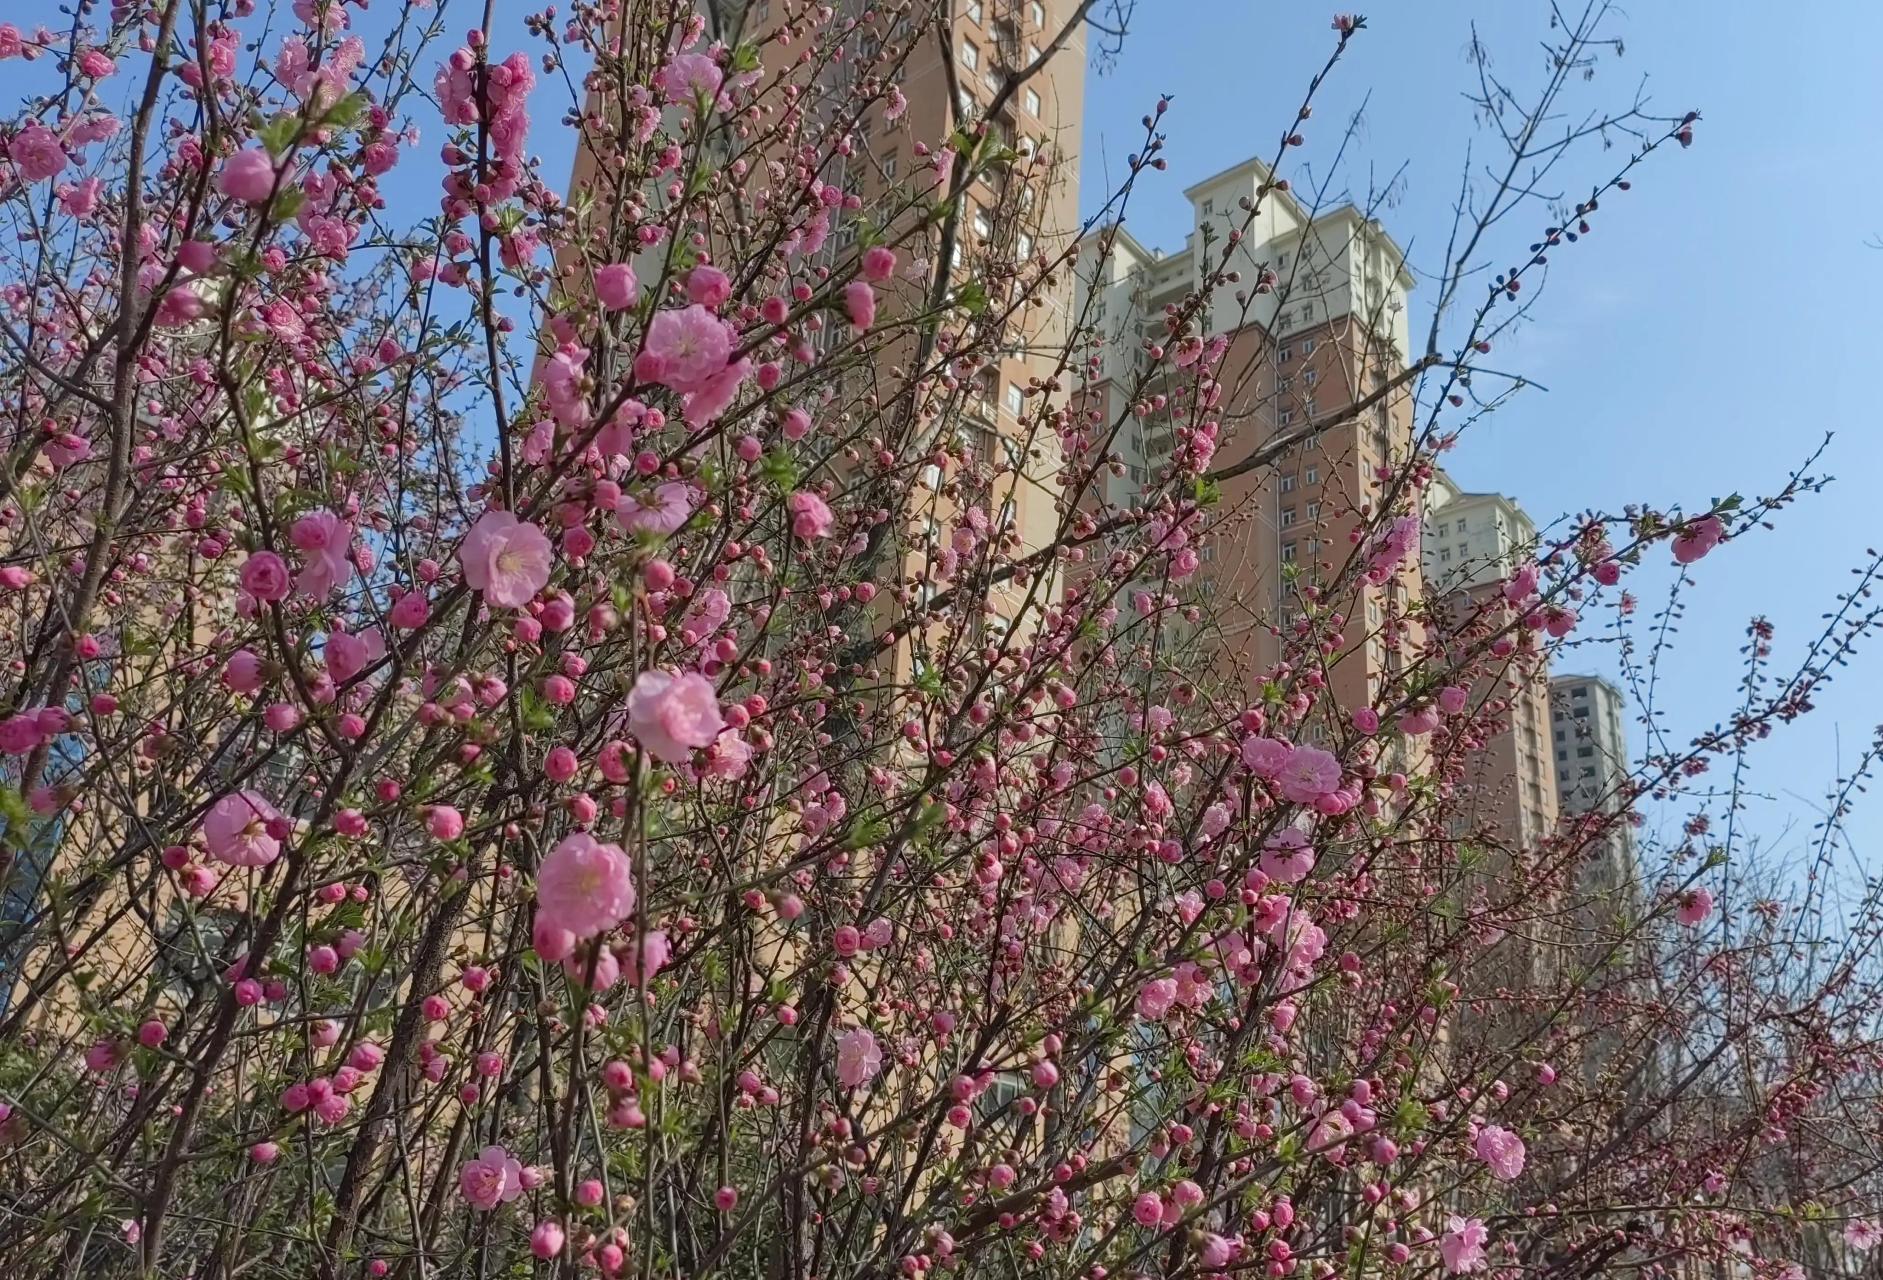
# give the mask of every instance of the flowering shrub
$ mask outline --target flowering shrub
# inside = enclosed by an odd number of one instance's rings
[[[657,0],[530,15],[531,51],[448,37],[456,5],[157,0],[30,32],[0,19],[0,60],[43,83],[0,126],[0,369],[5,798],[0,1256],[22,1275],[1284,1275],[1853,1270],[1880,1240],[1876,889],[1841,916],[1812,888],[1797,899],[1709,829],[1704,798],[1651,873],[1595,895],[1578,878],[1646,801],[1683,805],[1690,783],[1795,716],[1876,622],[1853,592],[1794,673],[1774,676],[1769,631],[1755,623],[1743,702],[1725,724],[1682,746],[1661,732],[1612,802],[1527,845],[1469,820],[1462,782],[1552,648],[1598,607],[1630,627],[1629,573],[1697,572],[1817,483],[1800,472],[1769,499],[1585,517],[1457,617],[1419,589],[1420,500],[1438,456],[1493,400],[1480,361],[1568,230],[1552,225],[1472,310],[1473,250],[1448,267],[1430,343],[1365,402],[1268,441],[1218,416],[1234,375],[1209,310],[1287,286],[1208,271],[1146,347],[1126,403],[1182,411],[1170,458],[1126,503],[1106,500],[1121,420],[1093,406],[1097,343],[1089,314],[1055,334],[1035,314],[1070,308],[1074,247],[1028,201],[1066,175],[989,124],[1097,12],[1065,13],[958,129],[914,138],[900,76],[950,10],[925,0],[726,13]],[[1405,437],[1340,514],[1347,546],[1284,574],[1274,660],[1246,680],[1224,640],[1199,549],[1234,534],[1222,486],[1389,402]],[[974,449],[975,379],[1019,344],[1031,370],[1002,458]],[[1576,219],[1694,127],[1630,112],[1607,122],[1639,143]],[[560,91],[587,177],[561,193],[530,151]],[[1572,22],[1532,118],[1547,119],[1599,40]],[[889,132],[923,162],[897,182],[861,183],[869,135]],[[1341,672],[1362,629],[1404,660],[1351,696]],[[1159,103],[1105,220],[1164,167]],[[972,189],[1015,231],[953,263]],[[1532,197],[1514,181],[1459,243],[1500,242]],[[1628,670],[1649,679],[1667,628],[1627,645]],[[1324,76],[1367,24],[1339,15]],[[994,513],[1026,495],[1025,529]]]

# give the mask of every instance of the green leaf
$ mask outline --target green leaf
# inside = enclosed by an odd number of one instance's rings
[[[342,130],[353,128],[365,113],[370,104],[371,98],[364,90],[357,90],[342,98],[329,109],[323,118],[323,124]]]
[[[761,461],[761,475],[770,485],[781,493],[788,495],[798,488],[800,477],[798,464],[791,454],[780,446],[768,452]]]
[[[290,115],[279,115],[259,129],[258,138],[270,155],[279,158],[288,154],[298,142],[302,128],[302,121]]]
[[[988,309],[989,302],[985,289],[979,281],[969,281],[955,292],[954,305],[972,315],[981,315]]]

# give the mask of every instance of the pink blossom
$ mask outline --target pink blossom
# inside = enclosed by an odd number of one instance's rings
[[[530,1245],[533,1256],[541,1260],[547,1260],[555,1257],[562,1252],[566,1239],[566,1232],[560,1224],[550,1219],[537,1223],[531,1232]]]
[[[630,860],[618,845],[602,843],[585,832],[574,832],[564,837],[542,861],[537,874],[537,895],[542,918],[582,939],[609,930],[632,912],[636,899]]]
[[[488,1211],[518,1198],[524,1191],[521,1164],[501,1146],[494,1145],[484,1148],[479,1155],[466,1163],[460,1171],[460,1189],[465,1199],[475,1208]]]
[[[52,178],[61,172],[71,160],[56,134],[43,125],[35,122],[20,130],[10,142],[9,155],[21,176],[30,183]]]
[[[277,175],[276,164],[266,151],[256,148],[240,151],[225,164],[217,185],[224,194],[253,206],[268,202],[274,192]]]
[[[1507,602],[1513,605],[1520,605],[1536,594],[1540,575],[1539,567],[1534,563],[1525,563],[1504,583],[1502,593]]]
[[[1883,1244],[1883,1226],[1877,1220],[1858,1218],[1850,1221],[1846,1224],[1843,1235],[1847,1245],[1860,1252],[1868,1252]]]
[[[624,310],[634,307],[639,299],[639,284],[632,263],[617,263],[603,266],[596,272],[595,283],[596,295],[604,307],[613,310]]]
[[[203,821],[203,832],[210,854],[220,861],[232,866],[261,867],[273,862],[279,854],[280,842],[269,830],[283,817],[268,801],[254,791],[244,790],[224,795],[210,808]]]
[[[1135,1221],[1142,1227],[1154,1228],[1159,1226],[1163,1218],[1164,1208],[1162,1199],[1154,1192],[1145,1192],[1138,1195],[1133,1202],[1132,1214]]]
[[[670,103],[711,104],[716,100],[723,82],[723,72],[712,58],[702,54],[684,53],[676,56],[654,76],[655,84]]]
[[[1376,535],[1369,556],[1368,579],[1375,583],[1383,583],[1409,555],[1416,556],[1420,538],[1421,522],[1417,516],[1407,515],[1399,517]]]
[[[389,615],[391,623],[397,628],[411,630],[421,627],[428,621],[430,615],[429,600],[424,591],[412,590],[399,597]]]
[[[717,311],[730,299],[732,288],[732,282],[723,270],[709,264],[701,264],[690,270],[684,283],[688,300]]]
[[[1488,1230],[1480,1219],[1451,1215],[1447,1222],[1447,1229],[1439,1238],[1439,1249],[1445,1268],[1452,1273],[1465,1273],[1481,1269],[1486,1262],[1485,1246],[1489,1237]]]
[[[876,283],[881,283],[891,278],[897,266],[898,259],[894,249],[879,245],[870,248],[863,253],[861,265],[862,273],[865,280]]]
[[[1178,983],[1174,978],[1167,977],[1150,980],[1140,990],[1135,1001],[1135,1010],[1140,1017],[1153,1021],[1160,1020],[1166,1016],[1175,1002],[1178,992]]]
[[[828,536],[833,523],[833,516],[830,509],[820,496],[807,490],[799,490],[792,493],[788,501],[793,534],[802,539],[814,539]]]
[[[1682,893],[1679,897],[1676,912],[1676,920],[1683,926],[1694,927],[1700,924],[1710,915],[1714,902],[1714,897],[1710,891],[1703,886]]]
[[[231,655],[224,667],[223,681],[232,691],[246,695],[252,695],[261,689],[266,682],[266,673],[263,660],[251,650],[244,648]]]
[[[357,635],[336,630],[328,634],[324,650],[329,675],[337,683],[345,683],[376,663],[386,655],[386,644],[383,632],[375,629]]]
[[[1295,803],[1310,803],[1338,789],[1341,775],[1341,764],[1331,753],[1316,747],[1303,745],[1292,748],[1282,769],[1277,776],[1283,797]]]
[[[354,528],[330,510],[320,509],[305,514],[298,518],[290,530],[290,542],[305,556],[304,567],[296,579],[296,590],[316,600],[324,600],[351,580],[354,568],[350,555]]]
[[[712,682],[695,672],[677,676],[660,670],[642,672],[628,696],[629,730],[654,757],[668,764],[683,763],[694,749],[706,747],[715,740],[725,725]]]
[[[1259,861],[1260,869],[1274,882],[1285,885],[1298,883],[1307,876],[1315,864],[1315,853],[1306,834],[1294,827],[1284,827],[1271,836],[1265,845]]]
[[[877,305],[874,290],[868,282],[854,279],[844,287],[843,294],[846,313],[853,327],[862,330],[870,328],[875,322]]]
[[[685,482],[670,482],[658,486],[652,495],[651,503],[646,504],[624,495],[617,507],[617,516],[628,530],[634,533],[665,536],[678,531],[691,516],[693,510],[692,491]]]
[[[1725,538],[1725,527],[1717,516],[1708,515],[1685,525],[1675,537],[1673,543],[1673,556],[1677,563],[1684,565],[1690,564],[1702,558]]]
[[[487,605],[514,609],[529,603],[548,583],[553,565],[554,551],[549,538],[536,525],[520,521],[508,511],[493,509],[485,511],[464,538],[458,552],[465,584],[483,593]]]
[[[1258,776],[1266,778],[1278,777],[1290,758],[1291,750],[1289,744],[1276,739],[1260,736],[1253,736],[1244,740],[1240,749],[1240,756],[1245,766]]]
[[[289,571],[280,556],[270,551],[255,552],[243,564],[239,577],[243,590],[260,602],[276,602],[286,599],[292,587]]]
[[[1475,1155],[1489,1167],[1494,1177],[1502,1181],[1512,1181],[1521,1175],[1525,1165],[1526,1153],[1525,1145],[1517,1134],[1500,1126],[1486,1125],[1479,1130],[1475,1143]]]
[[[732,332],[727,324],[705,307],[695,304],[684,308],[661,310],[654,315],[646,333],[645,353],[657,361],[658,373],[654,380],[682,393],[696,391],[724,370],[728,362],[732,344]]]
[[[861,1087],[877,1075],[881,1067],[883,1056],[875,1037],[868,1029],[859,1027],[844,1034],[838,1041],[836,1059],[836,1073],[839,1081],[845,1088],[854,1089]]]
[[[73,217],[83,219],[88,217],[97,209],[100,195],[103,189],[103,181],[96,176],[83,179],[77,183],[60,185],[56,193],[62,208]]]
[[[748,357],[730,364],[686,394],[682,414],[688,423],[697,426],[705,426],[715,421],[729,408],[742,386],[751,375],[753,364]]]

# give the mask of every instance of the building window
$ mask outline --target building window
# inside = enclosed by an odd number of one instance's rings
[[[1033,251],[1033,242],[1031,236],[1023,232],[1016,236],[1016,246],[1017,256],[1022,259],[1028,259],[1032,257]]]
[[[970,42],[964,41],[961,46],[960,59],[963,66],[970,70],[978,70],[980,61],[978,48]]]
[[[1305,386],[1312,387],[1316,384],[1318,375],[1316,370],[1309,368],[1304,375]]]
[[[1585,759],[1593,758],[1594,750],[1593,746],[1584,746],[1578,748],[1576,753],[1578,758]]]
[[[1028,8],[1030,21],[1037,28],[1043,28],[1046,20],[1044,6],[1037,0],[1030,0]]]
[[[977,209],[973,213],[972,224],[973,233],[979,238],[986,239],[991,235],[991,225],[984,211]]]
[[[1320,518],[1321,504],[1317,502],[1310,502],[1306,504],[1306,515],[1308,519],[1313,520]]]
[[[1292,492],[1296,485],[1296,477],[1292,474],[1282,474],[1280,482],[1280,486],[1281,492],[1285,493]]]
[[[1281,410],[1278,415],[1279,425],[1284,428],[1291,426],[1294,416],[1293,410]]]
[[[982,0],[968,0],[964,7],[966,16],[972,21],[978,24],[983,21],[983,5]]]
[[[1002,79],[999,69],[991,62],[983,74],[983,82],[990,91],[998,91]]]
[[[1437,534],[1440,539],[1449,537],[1450,527],[1448,523],[1442,523],[1438,527]]]
[[[1440,559],[1441,563],[1449,563],[1451,559],[1451,549],[1447,547],[1440,548]]]
[[[1316,348],[1316,340],[1312,338],[1305,338],[1302,343],[1302,351],[1304,357],[1312,355]]]
[[[1311,485],[1318,484],[1318,469],[1315,467],[1308,467],[1305,471],[1304,480],[1306,484]]]
[[[1206,218],[1214,215],[1214,200],[1212,198],[1203,200],[1201,207],[1201,215]]]
[[[1469,543],[1461,542],[1459,546],[1459,554],[1462,559],[1470,556]]]
[[[1461,515],[1457,521],[1457,527],[1460,533],[1466,532],[1467,527],[1467,516]]]
[[[1009,382],[1006,387],[1005,398],[1005,405],[1009,413],[1018,416],[1022,411],[1024,402],[1022,389],[1015,383]]]
[[[1289,564],[1294,563],[1296,558],[1296,544],[1291,541],[1283,544],[1281,550],[1281,562]]]
[[[1041,113],[1041,100],[1037,92],[1031,89],[1026,89],[1024,97],[1025,110],[1031,115],[1037,118]]]
[[[1288,363],[1292,358],[1292,347],[1288,345],[1282,345],[1278,350],[1278,361],[1281,363]]]
[[[882,167],[883,176],[888,179],[893,179],[897,176],[898,164],[898,156],[892,155],[884,160]]]
[[[1586,699],[1588,695],[1588,691],[1586,687],[1578,687],[1573,689],[1571,694],[1572,698],[1580,700]]]
[[[1278,314],[1276,325],[1278,331],[1286,331],[1292,327],[1292,312],[1288,311],[1283,311]]]
[[[1280,526],[1284,528],[1290,527],[1295,523],[1296,513],[1295,509],[1291,507],[1286,507],[1281,509],[1280,514]]]

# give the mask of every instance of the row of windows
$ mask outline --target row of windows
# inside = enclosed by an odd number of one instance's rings
[[[1290,527],[1296,522],[1296,510],[1292,507],[1281,508],[1279,524],[1284,528]],[[1321,504],[1317,502],[1306,503],[1305,510],[1306,518],[1311,521],[1320,518]]]
[[[1318,467],[1309,466],[1305,469],[1300,478],[1301,482],[1311,486],[1319,483]],[[1281,476],[1280,487],[1282,493],[1292,492],[1296,488],[1297,478],[1293,473],[1285,473]]]
[[[969,20],[979,24],[984,22],[984,7],[983,0],[965,0],[963,8],[964,14]],[[1045,10],[1040,0],[1030,0],[1027,7],[1029,20],[1035,28],[1043,28],[1045,24]]]

